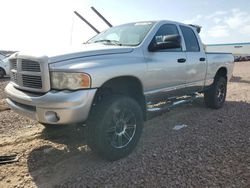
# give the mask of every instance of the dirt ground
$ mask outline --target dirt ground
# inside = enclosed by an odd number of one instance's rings
[[[67,126],[48,130],[36,122],[20,116],[5,108],[3,90],[9,79],[0,80],[0,155],[17,153],[19,158],[18,162],[0,166],[0,187],[119,187],[218,187],[250,187],[250,62],[240,62],[235,65],[233,77],[228,85],[227,101],[222,109],[214,110],[206,108],[203,103],[203,99],[198,99],[194,103],[181,106],[150,120],[145,123],[144,131],[138,146],[134,152],[126,158],[113,162],[108,162],[98,157],[86,146],[84,136],[84,127],[80,125]],[[173,130],[174,125],[188,125],[184,128],[179,130]]]

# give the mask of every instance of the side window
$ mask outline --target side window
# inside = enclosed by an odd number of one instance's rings
[[[177,29],[176,25],[172,24],[164,24],[166,25],[162,25],[157,32],[154,37],[153,40],[152,40],[150,45],[155,44],[153,43],[158,43],[165,42],[163,41],[165,36],[170,35],[179,35],[178,29]],[[167,49],[159,50],[157,51],[166,52],[175,52],[182,51],[182,49],[180,48],[170,48],[172,49]]]
[[[184,26],[180,26],[180,28],[183,34],[185,43],[186,45],[186,51],[191,52],[196,52],[200,51],[200,49],[198,41],[196,36],[194,32],[191,28]]]

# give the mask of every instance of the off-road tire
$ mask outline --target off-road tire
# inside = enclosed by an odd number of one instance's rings
[[[225,77],[221,76],[217,76],[216,78],[215,76],[214,82],[210,88],[204,92],[204,101],[207,107],[215,109],[218,109],[222,107],[224,103],[226,98],[227,88],[227,80]]]
[[[93,106],[88,119],[87,123],[86,132],[87,144],[91,149],[102,157],[108,160],[112,161],[117,160],[126,156],[130,154],[137,144],[141,135],[143,127],[143,116],[142,111],[138,103],[133,99],[126,96],[114,95],[105,98],[99,103],[95,106]],[[134,121],[136,126],[133,129],[134,133],[132,135],[132,127],[134,127]],[[131,140],[127,139],[131,134]],[[122,113],[123,115],[124,123],[122,120]],[[125,117],[127,118],[127,122],[125,122]],[[119,145],[124,145],[123,147],[119,147]],[[120,137],[123,142],[119,141]],[[129,142],[126,144],[124,143]],[[121,134],[124,133],[124,135]]]

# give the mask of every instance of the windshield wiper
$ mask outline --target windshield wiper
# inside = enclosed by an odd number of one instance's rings
[[[102,39],[103,40],[98,40],[94,41],[94,43],[105,42],[109,44],[122,46],[122,44],[118,41],[114,40]]]

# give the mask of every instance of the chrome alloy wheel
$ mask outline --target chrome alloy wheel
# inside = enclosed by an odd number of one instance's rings
[[[225,97],[226,91],[225,93],[226,89],[225,85],[222,83],[218,86],[217,97],[219,103],[223,101]]]
[[[112,119],[110,123],[110,127],[107,131],[107,137],[110,144],[115,148],[121,148],[125,147],[130,143],[133,138],[135,134],[136,128],[136,118],[134,113],[127,109],[116,109],[114,112]]]

